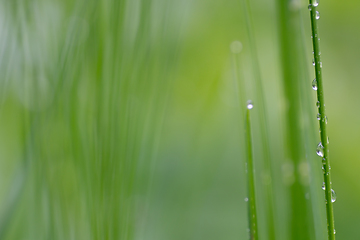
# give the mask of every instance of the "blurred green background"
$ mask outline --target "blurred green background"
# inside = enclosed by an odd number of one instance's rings
[[[242,0],[101,0],[0,0],[0,239],[120,239],[153,240],[202,239],[248,239],[246,197],[243,108],[247,99],[254,100],[253,127],[260,238],[267,239],[266,200],[265,189],[268,177],[264,171],[259,114],[255,109],[259,106],[249,42]],[[360,2],[354,0],[343,3],[323,0],[318,7],[321,15],[319,22],[324,81],[333,187],[337,194],[337,200],[334,204],[337,239],[360,239],[357,229],[360,224],[360,181],[359,177],[360,155],[354,150],[360,140],[359,87],[359,77]],[[273,180],[276,239],[289,239],[288,220],[292,217],[288,198],[285,124],[286,106],[281,71],[278,12],[277,1],[257,0],[251,2],[253,29],[264,93]],[[315,91],[310,88],[313,77],[308,1],[288,0],[289,12],[296,8],[300,13],[304,52],[307,63],[303,68],[307,88],[302,93],[302,102],[311,102],[311,118],[302,119],[304,129],[314,129],[311,142],[318,143]],[[326,239],[325,207],[323,198],[320,161],[316,156],[314,148],[303,151],[311,169],[310,186],[306,199],[315,199],[312,204],[317,239]],[[242,47],[241,53],[231,52],[230,44],[240,40]]]

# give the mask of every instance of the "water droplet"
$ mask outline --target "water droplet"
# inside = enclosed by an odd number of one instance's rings
[[[323,158],[322,160],[322,164],[325,165],[326,163],[326,158]]]
[[[324,183],[323,181],[322,190],[325,190],[326,189],[325,185],[325,181]]]
[[[328,122],[328,117],[326,115],[324,118],[325,124],[329,123]]]
[[[318,11],[316,11],[315,19],[316,17],[317,21],[320,17],[320,15]]]
[[[327,137],[327,144],[329,144],[329,137]]]
[[[312,82],[312,89],[316,91],[318,89],[317,86],[317,82],[316,77]]]
[[[320,62],[320,68],[322,68],[322,62]]]
[[[313,2],[313,6],[316,7],[319,5],[319,0],[314,0]]]
[[[336,194],[334,190],[332,188],[331,191],[331,202],[335,202],[336,200]]]
[[[248,109],[252,109],[253,108],[253,104],[251,100],[248,100],[247,103],[247,107]]]
[[[316,154],[321,157],[324,157],[324,148],[321,142],[319,142],[319,144],[317,146],[316,150]]]
[[[322,166],[322,170],[323,174],[325,174],[325,170],[324,166]]]
[[[232,53],[236,54],[241,52],[243,47],[241,42],[236,40],[237,41],[233,41],[230,45],[230,49]]]
[[[321,118],[321,114],[319,112],[317,115],[317,120],[320,120]]]
[[[244,199],[246,203],[247,202],[248,202],[249,199],[247,197]]]
[[[308,10],[311,11],[312,9],[312,5],[310,3],[308,6]]]
[[[320,106],[320,103],[321,102],[317,101],[316,104],[316,105],[319,109]]]
[[[319,148],[319,146],[316,150],[316,154],[321,157],[324,157],[324,152],[323,148]]]
[[[334,228],[334,234],[336,234],[336,230]]]
[[[312,64],[314,67],[315,65],[315,59],[313,57]]]

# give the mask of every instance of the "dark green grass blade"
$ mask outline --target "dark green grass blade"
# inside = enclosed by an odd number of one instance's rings
[[[249,225],[250,233],[250,239],[253,240],[257,240],[258,238],[257,212],[256,207],[255,181],[254,180],[255,176],[255,172],[253,158],[252,137],[251,133],[250,110],[251,109],[247,109],[246,112],[246,136],[247,150],[246,169],[248,185],[248,198],[246,199],[248,202]]]
[[[274,205],[273,187],[271,183],[272,175],[271,157],[270,154],[268,126],[266,110],[265,105],[263,85],[262,83],[260,65],[257,54],[256,42],[255,41],[255,36],[253,32],[254,27],[252,22],[250,4],[249,0],[243,0],[243,11],[245,18],[245,22],[249,40],[249,45],[251,54],[252,64],[252,68],[255,80],[256,96],[258,99],[258,113],[260,117],[260,131],[262,136],[261,139],[261,144],[263,148],[263,158],[264,170],[263,174],[268,177],[269,181],[268,180],[264,187],[265,192],[267,207],[266,205],[267,230],[268,240],[275,240],[276,238],[275,226]]]
[[[315,70],[315,74],[317,86],[317,94],[318,108],[320,116],[320,122],[319,120],[320,129],[320,137],[323,148],[323,160],[325,189],[326,209],[328,232],[328,240],[335,240],[335,234],[334,217],[333,210],[332,193],[331,180],[330,165],[329,154],[328,141],[327,130],[326,126],[327,122],[325,111],[325,104],[323,87],[322,74],[322,66],[320,48],[320,40],[317,23],[318,17],[317,5],[311,4],[316,1],[309,0],[310,16],[311,21],[312,39],[313,50],[314,54]]]

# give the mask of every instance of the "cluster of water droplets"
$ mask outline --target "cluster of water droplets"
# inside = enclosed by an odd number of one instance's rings
[[[321,118],[321,114],[319,112],[317,115],[317,120],[320,120]]]
[[[325,115],[323,118],[321,114],[322,113],[317,113],[316,117],[318,121],[319,120],[320,122],[320,120],[326,124],[328,123],[328,117]],[[317,105],[318,109],[320,105],[319,101],[318,100]]]
[[[314,10],[312,9],[318,6],[319,4],[319,0],[314,0],[313,3],[308,5],[309,12],[310,11]],[[312,83],[312,88],[315,90],[317,90],[317,86],[316,79],[314,79]],[[316,9],[315,14],[315,18],[316,20],[320,19],[320,14]],[[312,63],[314,67],[316,64],[315,58],[313,58]],[[318,39],[320,42],[320,38],[317,35],[316,33],[314,37]],[[322,68],[322,62],[319,63],[320,68]],[[313,38],[312,34],[311,37],[312,38]],[[319,55],[321,54],[319,51]],[[313,53],[314,55],[314,52]]]
[[[323,174],[329,175],[329,171],[327,171],[326,166],[327,163],[324,152],[324,147],[321,141],[320,141],[317,146],[316,150],[316,154],[320,157],[322,158],[322,168]],[[328,121],[327,115],[322,117],[322,116],[320,112],[319,112],[316,117],[319,121],[325,122],[326,125]],[[309,4],[308,8],[311,12],[315,6],[316,8],[319,4],[319,0],[313,0],[313,4]],[[318,83],[316,77],[312,82],[312,89],[316,91],[318,90]],[[331,188],[331,201],[333,204],[336,200],[336,195],[335,191]],[[320,19],[320,14],[316,9],[315,14],[315,18],[316,20]],[[326,191],[326,184],[324,181],[322,184],[322,190]],[[312,65],[315,66],[316,64],[315,55],[312,61]],[[320,108],[321,103],[318,100],[316,103],[317,108]],[[318,41],[320,41],[320,37],[319,39],[316,33],[314,38],[318,38]],[[320,62],[318,67],[322,68],[322,62]],[[327,144],[329,144],[329,137],[327,137]],[[336,234],[336,230],[334,228],[334,234]],[[329,165],[328,170],[332,169]],[[322,52],[317,53],[320,55],[321,53]],[[321,132],[321,128],[319,131]],[[313,36],[310,37],[313,38]],[[331,181],[330,184],[331,186]]]
[[[336,194],[334,190],[332,188],[331,191],[331,201],[333,204],[336,200]],[[322,185],[322,190],[326,190],[326,186],[324,181]]]
[[[327,124],[328,120],[327,116],[326,116],[321,120]]]
[[[334,203],[335,202],[337,198],[336,193],[332,188],[331,191],[331,202]],[[324,190],[326,190],[326,185],[324,181],[322,185],[322,190],[326,191]]]
[[[324,147],[322,143],[323,142],[319,142],[316,149],[316,154],[320,157],[322,158],[322,168],[323,174],[329,175],[329,170],[332,168],[329,166],[327,171],[326,166],[327,162],[326,159],[324,155]],[[332,203],[336,201],[336,194],[334,190],[332,188],[331,191],[331,201]],[[326,190],[326,185],[324,181],[322,185],[322,190]],[[327,138],[327,142],[329,145],[329,138]],[[318,113],[318,118],[320,117]],[[331,186],[331,181],[330,184]]]
[[[324,155],[324,147],[322,143],[323,142],[319,142],[316,149],[316,153],[318,156],[322,158],[322,168],[323,174],[329,175],[329,170],[332,168],[329,166],[327,171],[326,166],[327,162],[326,159]],[[336,200],[336,194],[334,190],[332,188],[331,191],[331,202],[335,202]],[[322,185],[322,190],[326,190],[326,185],[324,181]],[[327,144],[329,144],[329,138],[327,138]],[[331,186],[331,181],[330,184]]]

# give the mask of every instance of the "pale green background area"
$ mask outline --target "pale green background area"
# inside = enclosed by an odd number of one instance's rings
[[[234,56],[230,50],[230,44],[236,40],[243,42],[243,51],[238,55],[240,76],[246,83],[246,99],[256,99],[252,74],[248,40],[244,22],[241,1],[230,0],[154,1],[151,10],[151,22],[139,21],[141,0],[127,2],[124,26],[124,61],[114,57],[110,47],[105,51],[104,66],[112,63],[124,72],[131,88],[120,93],[127,99],[132,99],[131,112],[124,112],[131,126],[125,147],[108,147],[125,159],[130,156],[137,161],[133,196],[125,199],[122,204],[130,199],[134,217],[134,239],[153,240],[208,239],[247,239],[246,183],[245,179],[243,121],[234,85]],[[103,194],[96,177],[99,169],[96,161],[88,163],[97,153],[97,146],[106,148],[111,142],[105,141],[113,130],[106,120],[117,118],[107,112],[108,95],[98,96],[100,85],[104,84],[104,93],[110,93],[113,85],[108,74],[102,75],[103,82],[97,85],[95,70],[98,65],[95,54],[100,38],[102,46],[111,46],[116,26],[89,11],[81,11],[84,1],[17,1],[18,7],[39,18],[34,23],[11,13],[5,1],[1,1],[0,13],[0,63],[1,75],[0,150],[0,196],[2,223],[7,223],[7,239],[91,239],[92,230],[86,219],[94,218],[104,226],[108,220],[102,208],[96,208]],[[325,94],[333,187],[337,194],[337,200],[334,204],[337,239],[357,239],[360,222],[360,183],[359,176],[360,163],[356,145],[360,140],[360,97],[358,93],[360,21],[359,15],[360,5],[358,1],[337,2],[322,0],[318,8],[321,16],[319,23]],[[276,6],[275,1],[251,0],[256,42],[265,92],[273,171],[278,239],[287,239],[287,221],[289,213],[286,186],[283,180],[284,146],[284,102],[280,74]],[[257,115],[254,111],[253,120],[260,237],[266,240],[265,197],[263,193],[261,151]],[[70,101],[71,89],[65,86],[59,94],[59,103],[50,104],[52,111],[46,112],[42,104],[50,99],[52,82],[58,77],[71,78],[81,79],[78,86],[79,102]],[[310,27],[306,0],[301,2],[305,43],[309,70],[308,89],[314,109],[313,124],[317,130],[315,118],[315,93],[311,88],[312,78]],[[41,160],[26,182],[21,194],[15,194],[22,176],[27,176],[20,166],[24,153]],[[46,71],[51,73],[44,83],[40,81],[41,90],[33,88],[27,65],[39,70],[43,66],[51,66]],[[54,59],[59,59],[67,48],[71,57],[64,75],[57,75],[60,68]],[[80,142],[69,142],[72,136],[71,120],[82,126]],[[33,138],[29,138],[25,119],[35,118]],[[102,119],[97,135],[92,135],[94,119]],[[6,216],[15,199],[20,199],[10,219]],[[85,202],[90,201],[88,196],[96,196],[92,210],[87,209]],[[66,109],[72,109],[78,114],[75,120],[66,115]],[[79,154],[84,161],[80,168],[87,166],[82,172],[77,169]],[[118,203],[116,197],[105,195],[114,201],[108,203],[110,209]],[[129,178],[117,178],[115,189]],[[314,177],[311,183],[317,186],[321,197],[321,182],[316,182]],[[323,225],[325,220],[325,204],[320,211]],[[57,238],[51,238],[43,232],[57,232]],[[81,182],[80,172],[89,177],[86,183]],[[124,125],[113,132],[125,134]],[[25,37],[29,38],[28,45],[19,43]],[[133,155],[120,155],[127,148]],[[32,104],[39,106],[40,110],[31,109]],[[322,169],[312,169],[320,176]],[[46,191],[38,186],[49,186]],[[89,152],[81,156],[80,151]],[[112,175],[105,171],[103,176]]]

